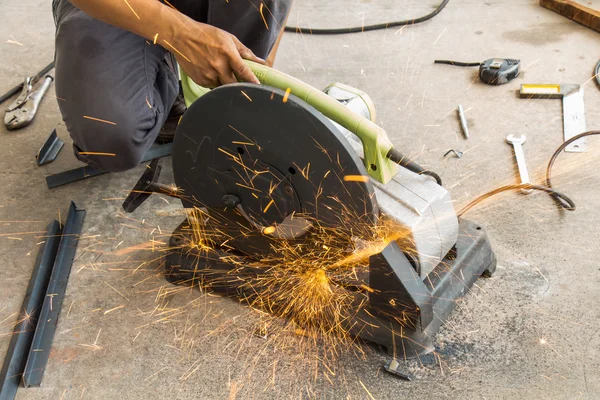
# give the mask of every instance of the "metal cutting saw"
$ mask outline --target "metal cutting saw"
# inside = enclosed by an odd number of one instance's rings
[[[284,248],[293,249],[298,258],[315,256],[315,246],[327,248],[322,235],[334,237],[337,245],[350,255],[364,251],[377,236],[377,227],[388,226],[387,242],[347,269],[351,274],[329,277],[329,282],[351,299],[345,306],[343,323],[351,335],[382,346],[397,356],[411,357],[431,351],[435,334],[459,301],[480,276],[491,276],[496,267],[496,260],[484,230],[480,225],[457,217],[451,197],[436,174],[421,167],[394,148],[385,131],[374,123],[374,115],[360,115],[353,110],[353,100],[370,101],[366,94],[344,85],[335,84],[322,91],[278,71],[259,64],[248,62],[262,85],[241,83],[222,86],[212,90],[201,88],[182,72],[182,85],[188,109],[177,127],[172,156],[175,187],[158,183],[160,168],[156,159],[152,162],[123,205],[126,211],[132,212],[153,192],[179,197],[184,207],[192,211],[171,236],[166,264],[166,278],[173,283],[200,283],[241,299],[250,298],[269,288],[260,286],[261,276],[277,273],[270,264]],[[254,279],[257,285],[247,285]]]

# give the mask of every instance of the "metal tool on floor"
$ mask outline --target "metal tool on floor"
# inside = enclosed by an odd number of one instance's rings
[[[586,126],[584,100],[584,90],[579,84],[522,84],[519,93],[521,98],[532,99],[562,99],[563,107],[563,133],[565,142],[573,137],[586,131]],[[587,152],[587,143],[586,138],[582,138],[571,143],[565,148],[565,152]]]
[[[65,171],[52,175],[46,176],[47,188],[52,189],[61,186],[108,173],[107,171],[103,171],[88,165],[81,167]],[[147,151],[142,159],[142,163],[150,161],[157,158],[167,157],[167,156],[171,155],[173,143],[165,143],[167,144],[154,145]]]
[[[507,83],[519,76],[520,70],[520,60],[514,59],[493,58],[480,62],[463,62],[448,60],[435,60],[434,63],[439,64],[445,64],[462,67],[474,67],[479,66],[479,77],[483,83],[494,85],[499,85]]]
[[[38,323],[41,309],[46,296],[46,292],[60,241],[62,230],[60,223],[55,220],[49,224],[34,265],[33,271],[28,285],[19,316],[15,325],[11,339],[0,374],[0,400],[13,400],[21,382],[27,359]]]
[[[39,312],[39,321],[36,327],[31,343],[22,377],[24,387],[40,386],[49,357],[52,344],[67,286],[86,211],[82,209],[78,209],[74,202],[71,202],[66,221],[63,229],[50,276],[47,286],[43,303]]]
[[[458,105],[457,110],[462,130],[466,140],[467,139],[469,138],[469,132],[466,119],[464,112],[464,111],[461,105]]]
[[[0,104],[1,104],[13,96],[21,91],[23,87],[22,82],[12,88],[2,95],[0,97]],[[35,75],[34,75],[32,79],[33,83],[36,83],[40,77],[48,73],[52,69],[54,68],[54,61],[47,65]]]
[[[64,145],[64,141],[62,141],[57,135],[55,128],[37,153],[36,158],[37,165],[40,166],[47,164],[55,160],[58,154]]]
[[[523,185],[531,183],[528,172],[524,153],[522,145],[526,142],[526,135],[521,135],[517,137],[511,134],[506,137],[506,142],[513,146],[514,154],[516,159],[521,182]],[[521,189],[522,194],[531,194],[533,190],[531,189]]]
[[[34,91],[33,87],[36,83],[34,78],[26,77],[24,81],[21,93],[17,99],[12,103],[9,106],[6,110],[4,122],[8,130],[13,130],[21,128],[29,124],[34,119],[40,103],[44,95],[49,88],[53,80],[53,76],[47,75],[39,88]]]
[[[453,149],[449,149],[444,155],[444,157],[448,157],[450,154],[454,154],[456,158],[461,159],[464,153],[461,151]]]
[[[168,281],[176,283],[202,283],[211,288],[248,301],[265,292],[261,277],[277,275],[276,266],[268,263],[284,246],[293,246],[301,252],[325,252],[323,232],[334,232],[340,242],[335,245],[345,254],[351,254],[373,239],[372,229],[383,224],[392,224],[399,238],[390,240],[360,263],[352,263],[344,270],[357,272],[337,277],[324,266],[322,279],[331,284],[332,289],[350,299],[351,305],[344,307],[341,324],[354,336],[383,346],[400,357],[413,357],[433,350],[434,335],[460,299],[481,275],[492,275],[497,263],[484,230],[478,224],[457,218],[450,195],[442,186],[439,176],[423,168],[394,148],[384,131],[372,121],[373,112],[359,114],[351,110],[358,102],[371,103],[363,92],[339,84],[323,92],[287,75],[259,64],[247,62],[263,85],[241,83],[222,86],[207,93],[199,88],[184,74],[182,81],[188,109],[177,128],[172,159],[177,194],[164,193],[163,186],[149,184],[148,176],[159,179],[154,172],[145,174],[123,205],[130,211],[139,206],[139,189],[179,197],[190,215],[172,234],[168,247],[178,249],[167,256],[165,268]],[[198,239],[199,229],[205,235]]]

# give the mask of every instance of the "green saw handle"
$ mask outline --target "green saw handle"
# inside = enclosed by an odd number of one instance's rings
[[[358,136],[363,145],[365,167],[371,177],[384,184],[391,180],[398,170],[398,164],[390,160],[387,156],[393,146],[384,130],[368,119],[356,114],[328,95],[308,84],[281,72],[261,64],[249,61],[245,61],[262,84],[287,91],[311,105],[325,116],[334,121]],[[186,103],[188,107],[198,98],[210,90],[198,85],[180,69],[180,75]]]

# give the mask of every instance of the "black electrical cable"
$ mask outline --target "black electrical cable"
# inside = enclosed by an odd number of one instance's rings
[[[411,160],[395,149],[393,148],[387,153],[386,157],[392,161],[409,170],[418,174],[427,175],[433,177],[440,186],[442,186],[442,181],[439,175],[432,171],[425,169],[415,162]]]
[[[448,60],[435,60],[434,63],[437,64],[444,64],[456,66],[461,67],[476,67],[481,65],[481,62],[473,62],[471,63],[467,62],[463,62]]]
[[[460,210],[457,215],[460,217],[472,208],[483,201],[500,193],[508,191],[523,190],[537,190],[546,192],[555,198],[559,198],[561,206],[568,210],[575,210],[575,203],[568,197],[562,193],[557,191],[554,189],[543,185],[521,184],[514,184],[499,187],[476,198]],[[566,208],[563,204],[569,205]]]
[[[597,84],[600,89],[600,75],[599,77],[600,71],[600,60],[596,65],[595,69],[594,70],[594,77]]]
[[[594,135],[599,135],[600,131],[588,131],[573,137],[566,141],[560,146],[556,150],[550,159],[547,167],[546,174],[546,186],[551,189],[553,188],[551,180],[551,171],[555,162],[557,158],[566,147],[575,141],[581,138]],[[575,209],[575,205],[572,201],[570,202],[564,202],[564,198],[560,196],[550,193],[555,200],[565,209],[572,211],[576,210]]]
[[[399,21],[363,26],[344,28],[318,29],[305,28],[301,27],[288,26],[284,27],[286,32],[291,32],[313,34],[338,34],[355,33],[385,29],[401,26],[411,25],[424,22],[438,15],[445,7],[448,4],[449,0],[443,0],[437,8],[431,13],[421,17],[409,20]]]
[[[465,206],[458,214],[459,217],[481,202],[499,193],[507,191],[523,189],[530,189],[543,191],[547,193],[565,210],[572,211],[576,211],[576,205],[569,197],[553,188],[551,180],[551,172],[555,162],[558,157],[565,148],[572,143],[581,138],[594,135],[600,135],[600,131],[588,131],[577,135],[566,141],[557,148],[549,160],[546,171],[546,186],[528,184],[524,185],[520,184],[503,186],[495,189],[484,194],[475,199]]]

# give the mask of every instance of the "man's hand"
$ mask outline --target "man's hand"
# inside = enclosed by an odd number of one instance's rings
[[[181,31],[182,36],[177,41],[176,48],[165,47],[173,53],[182,69],[199,85],[211,88],[224,84],[235,83],[239,80],[254,83],[259,83],[258,79],[244,62],[244,59],[264,64],[265,61],[256,56],[233,35],[218,28],[203,23],[194,23]]]

